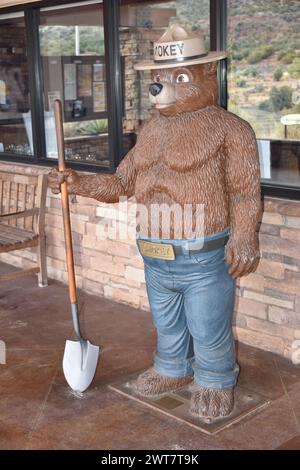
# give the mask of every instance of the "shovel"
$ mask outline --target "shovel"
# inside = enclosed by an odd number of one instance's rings
[[[92,344],[82,336],[80,329],[80,325],[78,309],[74,265],[71,230],[69,206],[69,201],[67,189],[67,182],[61,183],[61,194],[62,210],[65,240],[69,293],[73,326],[74,332],[77,338],[77,341],[66,340],[63,361],[63,370],[66,380],[71,388],[77,392],[83,392],[89,387],[94,377],[98,361],[100,351],[99,347]],[[55,100],[54,105],[55,122],[56,130],[58,153],[58,166],[60,172],[66,169],[64,157],[64,143],[62,113],[62,106],[60,100]]]

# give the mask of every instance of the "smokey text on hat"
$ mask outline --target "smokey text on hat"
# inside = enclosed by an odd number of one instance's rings
[[[184,55],[183,53],[184,49],[184,43],[182,42],[177,42],[179,43],[165,44],[155,44],[154,51],[155,56],[157,56],[161,58],[176,57],[183,57]]]

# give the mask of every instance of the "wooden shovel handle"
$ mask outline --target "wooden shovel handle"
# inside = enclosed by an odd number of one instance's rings
[[[64,232],[65,240],[66,258],[68,277],[69,296],[71,304],[76,304],[77,302],[76,283],[75,276],[73,252],[71,226],[69,206],[69,198],[67,190],[67,183],[63,182],[61,185],[61,197]],[[55,100],[54,105],[55,122],[57,142],[58,154],[58,165],[59,171],[64,171],[66,168],[65,162],[64,139],[62,112],[62,105],[60,100]]]

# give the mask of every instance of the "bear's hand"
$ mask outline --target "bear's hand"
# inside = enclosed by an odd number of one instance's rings
[[[67,190],[69,194],[76,194],[76,190],[80,179],[80,177],[75,171],[71,169],[67,169],[64,171],[60,171],[55,166],[48,175],[48,183],[51,189],[54,194],[58,194],[60,191],[60,187],[63,182],[67,181]]]
[[[226,253],[225,258],[230,267],[229,270],[229,274],[234,278],[240,277],[248,274],[252,272],[256,269],[259,259],[260,254],[259,253],[258,240],[256,234],[254,236],[242,235],[236,236],[232,235],[229,240],[226,247]]]

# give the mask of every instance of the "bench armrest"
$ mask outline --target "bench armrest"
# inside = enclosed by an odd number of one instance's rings
[[[40,208],[39,208],[35,207],[37,208],[28,209],[24,211],[17,212],[9,214],[0,215],[0,222],[3,221],[21,218],[32,216],[38,214],[39,214]]]

